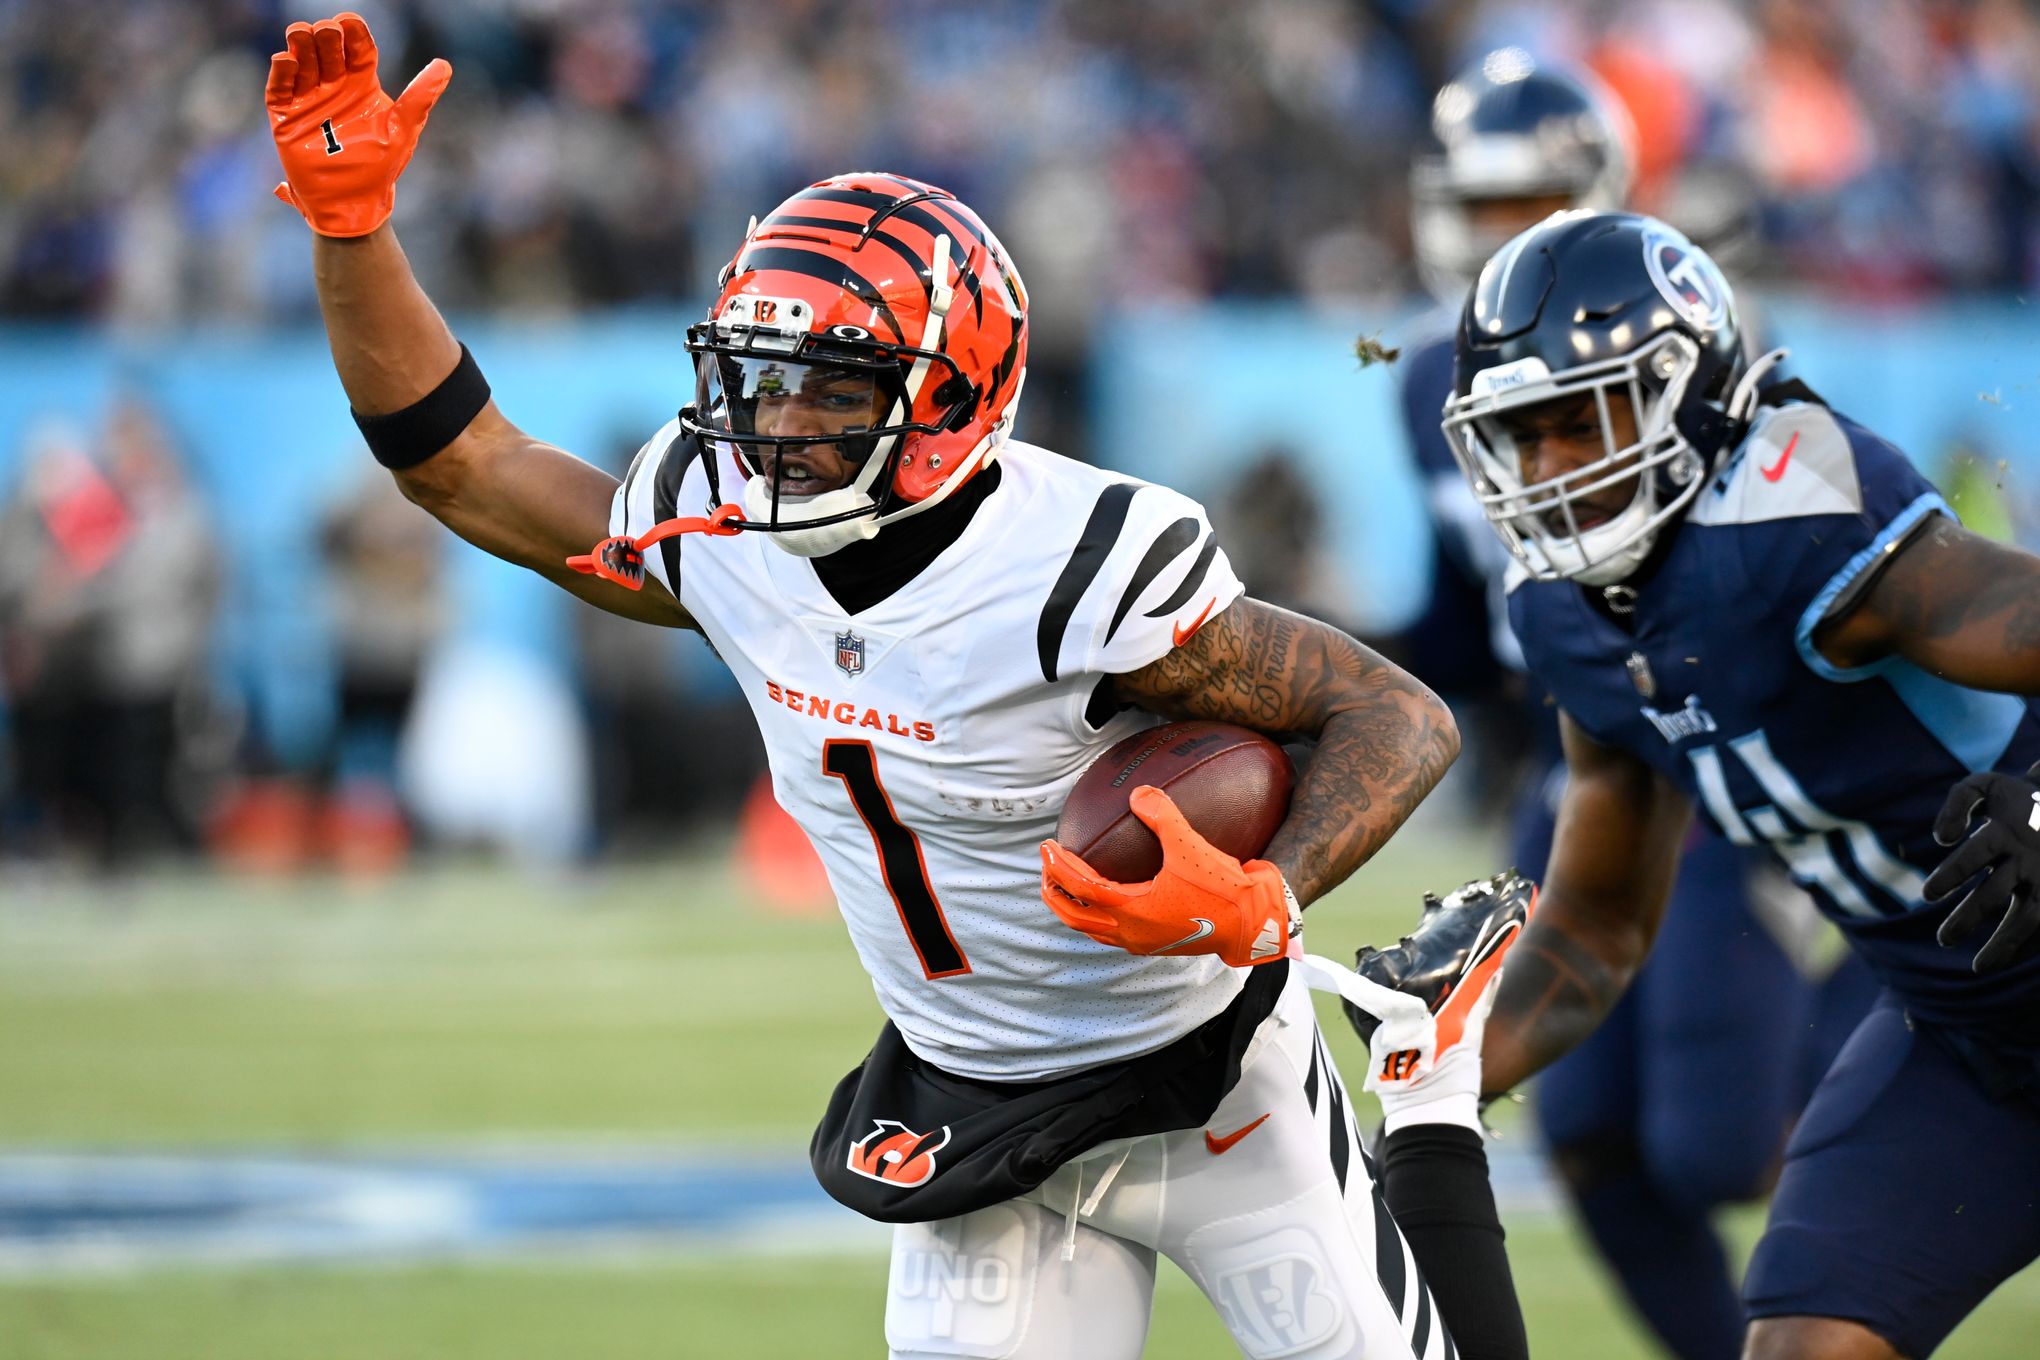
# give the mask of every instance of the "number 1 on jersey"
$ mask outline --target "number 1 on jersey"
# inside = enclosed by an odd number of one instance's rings
[[[920,843],[913,831],[900,822],[878,776],[874,750],[869,740],[833,739],[824,742],[822,764],[825,773],[843,781],[854,807],[873,838],[880,859],[883,876],[925,974],[930,980],[968,974],[972,969],[950,931],[927,874]]]

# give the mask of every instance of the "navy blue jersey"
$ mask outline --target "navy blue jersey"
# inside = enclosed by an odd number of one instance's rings
[[[1812,632],[1926,516],[1953,512],[1895,447],[1817,404],[1767,408],[1716,479],[1698,496],[1621,624],[1594,607],[1576,583],[1521,581],[1510,593],[1510,615],[1530,667],[1588,735],[1645,760],[1692,796],[1708,821],[1735,842],[1766,845],[1848,935],[1855,948],[1918,1018],[2025,1046],[2040,1043],[2040,955],[1982,978],[1969,969],[1974,947],[1942,948],[1933,933],[1951,905],[1928,906],[1919,899],[1922,878],[1947,852],[1931,838],[1930,825],[1952,784],[1971,770],[2024,769],[2040,757],[2040,722],[2029,699],[1962,689],[1895,657],[1848,671],[1833,666],[1813,647]]]

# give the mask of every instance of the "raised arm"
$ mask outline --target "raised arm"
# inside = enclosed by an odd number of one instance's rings
[[[376,73],[377,53],[365,22],[349,13],[314,25],[294,24],[286,32],[287,50],[273,56],[265,99],[288,182],[279,192],[313,226],[316,285],[336,369],[357,416],[385,416],[429,404],[459,364],[460,345],[416,280],[387,220],[395,186],[452,68],[436,60],[393,102],[382,92]],[[564,562],[607,536],[615,478],[519,430],[489,400],[433,454],[394,473],[402,492],[477,547],[539,573],[592,604],[640,620],[683,627],[691,621],[654,579],[640,593],[570,570]]]
[[[1509,957],[1482,1050],[1487,1091],[1502,1093],[1574,1047],[1602,1020],[1629,983],[1649,950],[1668,899],[1691,814],[1690,803],[1670,782],[1633,757],[1597,743],[1568,717],[1561,717],[1568,779],[1536,913]]]
[[[1417,680],[1347,635],[1321,622],[1249,598],[1239,600],[1162,658],[1115,681],[1120,697],[1163,716],[1226,721],[1274,735],[1303,734],[1318,743],[1294,793],[1290,813],[1265,852],[1301,903],[1307,904],[1335,887],[1382,847],[1441,778],[1460,750],[1456,723],[1442,702]]]
[[[2040,558],[1972,533],[1945,515],[1930,515],[1912,537],[1899,545],[1881,572],[1866,574],[1860,589],[1845,594],[1813,633],[1813,641],[1826,660],[1844,669],[1863,666],[1896,654],[1939,677],[1967,687],[2030,695],[2040,694]]]

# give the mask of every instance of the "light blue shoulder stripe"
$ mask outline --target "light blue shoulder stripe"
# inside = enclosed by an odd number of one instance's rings
[[[1953,511],[1938,493],[1928,491],[1917,498],[1895,517],[1870,544],[1857,553],[1827,581],[1800,616],[1795,632],[1796,647],[1804,663],[1816,674],[1827,680],[1848,683],[1879,676],[1903,660],[1894,656],[1864,666],[1849,668],[1838,667],[1821,655],[1812,640],[1812,634],[1825,617],[1834,600],[1876,559],[1928,514],[1939,512],[1955,518]]]
[[[1938,512],[1956,518],[1942,497],[1929,491],[1912,502],[1868,546],[1856,554],[1824,586],[1800,617],[1794,636],[1802,661],[1820,677],[1843,684],[1882,677],[1917,719],[1969,771],[1990,770],[2003,755],[2028,707],[2023,697],[1966,688],[1932,675],[1897,654],[1861,667],[1839,668],[1820,654],[1811,637],[1836,597],[1871,563],[1927,515]]]
[[[1917,718],[1951,754],[1972,772],[1992,769],[2004,755],[2029,707],[2022,696],[1970,689],[1935,676],[1909,662],[1902,661],[1883,677]]]

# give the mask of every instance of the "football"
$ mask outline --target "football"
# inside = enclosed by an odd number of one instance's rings
[[[1160,842],[1128,808],[1132,791],[1146,784],[1160,788],[1175,802],[1193,828],[1219,849],[1244,861],[1260,856],[1287,814],[1295,774],[1288,755],[1271,740],[1246,728],[1206,721],[1182,721],[1147,729],[1115,744],[1085,770],[1072,790],[1057,825],[1056,839],[1103,876],[1125,884],[1153,879],[1162,863]]]

